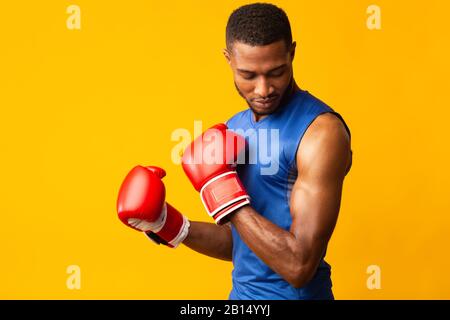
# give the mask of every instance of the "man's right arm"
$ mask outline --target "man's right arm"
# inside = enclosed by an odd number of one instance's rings
[[[181,213],[165,201],[165,187],[162,180],[166,173],[162,168],[151,166],[136,166],[127,175],[120,188],[117,203],[118,218],[127,226],[144,233],[152,240],[157,243],[166,245],[172,248],[176,248],[181,243],[198,252],[219,259],[230,261],[232,257],[232,243],[231,226],[226,224],[220,225],[202,222],[191,222]]]
[[[232,261],[232,248],[233,244],[232,240],[231,227],[229,223],[222,225],[218,225],[211,223],[191,221],[190,223],[189,234],[183,242],[183,244],[193,250],[205,255],[215,258],[228,261]]]

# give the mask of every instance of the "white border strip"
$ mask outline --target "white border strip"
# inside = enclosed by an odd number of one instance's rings
[[[182,214],[183,220],[183,224],[177,236],[172,240],[169,243],[175,248],[181,243],[184,241],[187,236],[189,232],[190,223],[188,219],[183,215]]]

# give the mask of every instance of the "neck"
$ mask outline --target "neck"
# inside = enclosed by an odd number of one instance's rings
[[[281,108],[291,99],[292,95],[299,91],[300,89],[296,83],[294,79],[292,79],[282,98],[280,102],[279,108],[277,110],[280,108]]]

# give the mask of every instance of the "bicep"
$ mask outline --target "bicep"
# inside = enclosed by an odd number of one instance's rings
[[[298,179],[294,186],[291,197],[291,212],[293,220],[291,228],[291,232],[296,238],[301,239],[313,245],[322,246],[326,245],[334,229],[338,215],[342,190],[342,185],[336,181],[324,180],[311,178],[309,179]]]
[[[343,183],[351,158],[350,144],[348,137],[342,127],[341,123],[323,119],[329,122],[320,122],[307,133],[299,147],[297,154],[297,165],[299,173],[291,194],[291,212],[293,220],[291,228],[291,233],[306,244],[317,253],[322,254],[331,236],[337,221],[340,206]]]

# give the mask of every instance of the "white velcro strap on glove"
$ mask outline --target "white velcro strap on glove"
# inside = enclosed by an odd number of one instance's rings
[[[176,237],[171,241],[169,243],[175,248],[184,241],[187,236],[188,236],[190,224],[189,220],[183,215],[183,224],[181,228],[180,227],[180,231]]]
[[[161,214],[157,220],[153,222],[136,218],[129,218],[127,222],[133,227],[138,229],[144,232],[151,231],[155,233],[159,232],[165,224],[167,216],[167,207],[165,202],[161,213]]]

